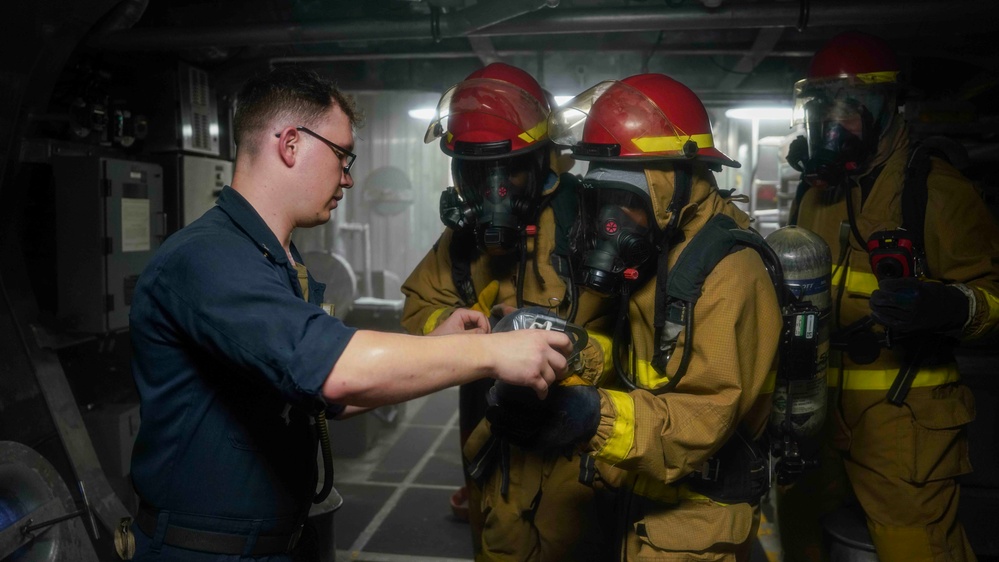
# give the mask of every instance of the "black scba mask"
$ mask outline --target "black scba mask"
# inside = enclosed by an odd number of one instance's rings
[[[859,171],[876,147],[870,143],[873,129],[873,117],[865,108],[854,101],[837,102],[831,105],[823,100],[817,98],[805,106],[806,115],[817,115],[814,119],[810,118],[806,120],[805,127],[809,157],[804,170],[806,179],[813,178],[820,179],[832,185],[838,185],[852,172]]]
[[[573,229],[572,258],[576,283],[605,296],[619,293],[625,281],[636,281],[647,276],[653,269],[649,266],[655,262],[651,258],[655,253],[655,239],[658,229],[648,196],[638,188],[629,184],[605,181],[585,183],[580,194],[580,219]]]
[[[508,254],[520,247],[524,229],[534,218],[545,177],[542,173],[542,158],[534,152],[510,158],[490,160],[472,160],[455,158],[452,162],[452,171],[457,186],[442,193],[440,210],[443,223],[456,230],[474,229],[479,249],[492,255]]]
[[[848,176],[861,172],[877,151],[879,139],[890,122],[894,108],[894,97],[887,88],[849,86],[839,82],[804,90],[799,93],[798,108],[803,114],[805,137],[792,143],[788,159],[792,166],[803,172],[804,180],[820,180],[831,186],[841,185]]]

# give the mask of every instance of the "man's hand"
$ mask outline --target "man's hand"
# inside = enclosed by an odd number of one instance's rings
[[[494,333],[489,336],[489,349],[493,352],[494,378],[507,383],[519,386],[526,386],[534,389],[539,398],[547,396],[549,386],[566,375],[567,363],[566,357],[572,352],[572,346],[569,338],[565,333],[536,329],[526,329],[500,333]]]
[[[448,318],[443,321],[432,331],[427,334],[429,336],[436,336],[456,334],[460,333],[479,334],[485,334],[490,332],[490,326],[488,320],[484,314],[478,311],[469,309],[456,309]]]
[[[928,331],[933,332],[948,332],[962,329],[967,321],[970,311],[969,298],[959,289],[953,286],[935,282],[928,282],[909,277],[885,279],[879,282],[879,289],[873,292],[870,299],[871,315],[878,322],[887,327],[900,332]]]

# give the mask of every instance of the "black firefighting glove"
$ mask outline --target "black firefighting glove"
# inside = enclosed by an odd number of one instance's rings
[[[493,434],[525,449],[540,452],[555,452],[568,455],[595,435],[600,419],[600,398],[596,387],[583,384],[567,386],[561,384],[550,387],[547,398],[540,401],[532,389],[497,382],[490,391],[489,399],[490,405],[486,412]]]
[[[870,299],[871,315],[879,323],[898,332],[913,332],[924,331],[941,333],[961,330],[967,322],[970,312],[969,299],[964,292],[953,286],[940,283],[923,281],[911,277],[882,279],[879,283],[879,288],[873,292]]]

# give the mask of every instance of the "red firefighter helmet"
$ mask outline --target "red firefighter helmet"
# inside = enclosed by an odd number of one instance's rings
[[[603,82],[580,94],[554,111],[548,124],[554,143],[571,147],[575,158],[585,160],[668,160],[696,158],[715,165],[741,166],[715,147],[707,113],[700,99],[685,85],[663,74],[640,74],[617,81]]]
[[[852,76],[860,76],[871,82],[895,82],[899,71],[899,64],[892,48],[882,38],[855,31],[850,31],[839,34],[830,40],[816,53],[811,61],[808,72],[808,79],[815,79]]]
[[[794,87],[795,106],[793,120],[796,125],[806,121],[805,106],[817,96],[830,98],[847,98],[856,100],[867,108],[883,131],[894,111],[900,71],[900,66],[894,51],[885,41],[875,36],[860,32],[848,31],[837,35],[827,42],[814,56],[809,66],[807,78],[798,81]]]
[[[845,176],[862,173],[877,152],[880,138],[892,125],[897,108],[899,64],[893,49],[881,38],[852,30],[833,37],[815,54],[809,66],[807,77],[794,84],[794,107],[792,124],[803,126],[808,148],[808,158],[804,165],[806,177],[813,177],[832,185],[839,184]]]
[[[438,104],[436,115],[429,126],[424,139],[428,143],[439,137],[442,150],[450,156],[465,159],[492,159],[505,157],[536,149],[548,142],[547,121],[550,108],[544,91],[536,80],[523,70],[503,63],[493,63],[473,73],[444,93]]]

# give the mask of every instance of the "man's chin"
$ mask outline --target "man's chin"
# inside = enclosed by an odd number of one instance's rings
[[[316,215],[313,219],[306,224],[300,225],[306,228],[310,228],[323,225],[327,223],[331,218],[331,213],[327,211]]]

